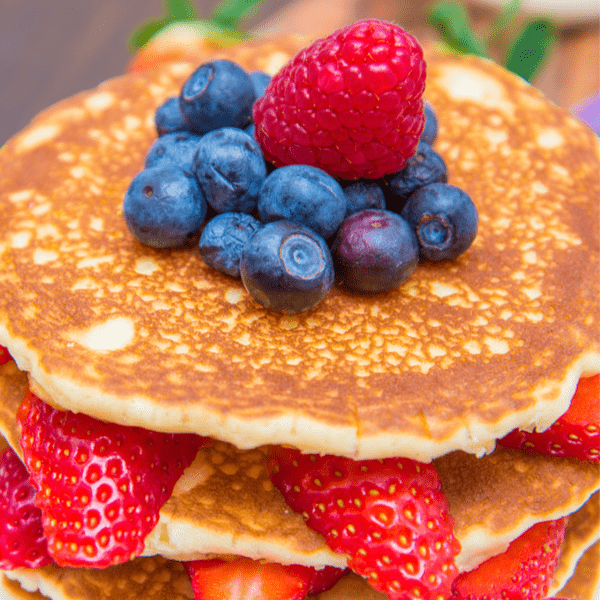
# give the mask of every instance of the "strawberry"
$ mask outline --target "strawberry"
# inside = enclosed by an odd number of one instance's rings
[[[347,554],[349,568],[367,578],[373,588],[386,594],[390,600],[425,600],[449,597],[451,583],[458,574],[453,560],[461,548],[453,533],[453,521],[448,512],[448,503],[441,491],[440,479],[433,465],[406,459],[363,460],[359,461],[334,456],[302,455],[298,450],[273,447],[269,455],[268,466],[272,482],[282,493],[290,507],[304,516],[308,525],[323,535],[333,551]]]
[[[266,563],[252,560],[248,558],[237,558],[233,560],[216,559],[191,561],[184,564],[191,580],[196,600],[302,600],[308,595],[319,593],[333,586],[343,574],[344,570],[331,567],[318,571],[314,568],[298,565],[283,565],[276,563]]]
[[[170,495],[174,485],[186,467],[192,462],[199,448],[208,443],[208,439],[191,434],[170,434],[148,431],[141,428],[105,423],[86,415],[53,409],[28,390],[16,417],[22,428],[21,444],[32,484],[36,490],[35,505],[41,509],[43,529],[47,539],[49,553],[60,566],[104,567],[129,560],[143,552],[145,537],[157,523],[159,510]]]
[[[4,364],[12,360],[12,358],[6,347],[2,346],[0,346],[0,365]]]
[[[552,582],[567,522],[566,517],[558,520],[538,523],[512,542],[506,552],[489,559],[472,571],[460,574],[452,586],[452,600],[539,600],[546,598],[549,586]]]
[[[255,136],[262,148],[266,159],[278,167],[291,164],[306,164],[318,167],[335,177],[346,179],[379,178],[384,175],[398,172],[415,152],[424,124],[423,101],[426,68],[422,50],[415,38],[394,24],[376,20],[363,20],[342,29],[304,49],[273,78],[264,95],[254,103]]]
[[[48,553],[46,539],[43,532],[41,511],[34,505],[35,489],[29,484],[29,474],[21,461],[12,448],[7,447],[0,454],[0,569],[9,570],[21,567],[32,568],[38,568],[53,562]]]
[[[566,456],[591,461],[600,461],[600,374],[587,378],[581,378],[569,408],[555,423],[543,432],[529,432],[518,430],[514,430],[498,441],[501,445],[562,457]]]

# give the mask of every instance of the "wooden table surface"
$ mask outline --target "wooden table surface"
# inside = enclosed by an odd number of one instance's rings
[[[103,0],[99,2],[56,0],[45,2],[38,0],[0,0],[0,145],[23,127],[39,111],[56,101],[97,84],[124,71],[131,56],[126,43],[128,35],[143,21],[162,16],[163,0]],[[427,2],[423,0],[265,0],[260,10],[248,23],[249,27],[261,33],[293,32],[320,35],[361,18],[372,17],[394,20],[423,40],[435,40],[435,32],[428,26],[424,17]],[[558,41],[542,73],[535,83],[557,104],[568,108],[600,90],[600,25],[597,21],[581,25],[561,27]],[[490,10],[471,5],[471,14],[477,27],[484,28],[494,15]],[[203,16],[209,16],[217,0],[195,0]]]

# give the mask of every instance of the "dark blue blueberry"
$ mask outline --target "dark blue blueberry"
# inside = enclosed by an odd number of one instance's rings
[[[243,131],[248,134],[248,135],[254,139],[256,139],[255,136],[255,125],[254,123],[250,123],[247,127],[245,127]]]
[[[248,125],[251,120],[253,103],[255,99],[254,88],[250,75],[240,66],[228,60],[214,60],[200,66],[188,79],[181,88],[180,98],[180,106],[183,117],[190,131],[201,134],[223,127],[236,127],[243,128]]]
[[[343,188],[347,202],[347,206],[345,218],[357,212],[368,209],[386,209],[384,193],[380,185],[372,181],[357,181]]]
[[[241,278],[248,292],[263,306],[279,313],[292,314],[308,310],[323,300],[333,285],[335,275],[332,258],[326,242],[312,230],[290,221],[282,220],[264,225],[253,235],[243,249],[240,264]]]
[[[173,165],[186,172],[189,176],[193,176],[193,161],[197,148],[202,136],[195,135],[189,132],[174,132],[159,137],[150,147],[145,159],[145,168]]]
[[[182,245],[191,240],[196,236],[205,218],[207,206],[197,182],[179,169],[169,165],[146,169],[137,174],[131,182],[125,195],[123,206],[123,214],[130,232],[143,244],[156,248],[168,248]]]
[[[155,112],[155,124],[158,136],[162,136],[169,133],[187,130],[187,126],[182,117],[178,97],[171,97],[164,102]]]
[[[416,269],[419,257],[419,246],[415,233],[409,224],[398,214],[385,210],[365,210],[351,216],[342,223],[334,242],[332,250],[337,274],[343,286],[358,292],[376,293],[393,290],[402,284]]]
[[[262,225],[258,220],[247,214],[230,212],[220,214],[208,221],[201,234],[199,242],[199,251],[204,262],[213,268],[225,274],[235,278],[240,278],[240,260],[243,248],[249,239]]]
[[[271,76],[266,73],[262,71],[253,71],[249,73],[252,80],[254,90],[256,99],[262,97],[265,93],[266,88],[271,80]]]
[[[258,143],[240,129],[227,127],[212,131],[204,136],[198,145],[194,163],[194,172],[207,201],[217,212],[238,212],[251,213],[256,207],[259,192],[267,174],[265,161]]]
[[[316,167],[304,165],[292,165],[276,169],[267,177],[261,189],[258,201],[258,212],[261,220],[265,223],[282,219],[288,219],[309,227],[326,240],[336,232],[346,213],[346,198],[340,184],[331,176]]]
[[[438,129],[438,124],[435,112],[432,106],[428,101],[424,101],[425,126],[422,134],[421,135],[421,139],[432,146],[437,137]]]
[[[411,195],[401,214],[411,225],[416,232],[420,247],[420,254],[422,258],[432,261],[437,261],[454,259],[467,250],[471,245],[476,236],[478,227],[478,212],[469,195],[456,186],[444,183],[435,183],[419,189]]]
[[[389,191],[387,199],[387,208],[400,214],[408,198],[416,189],[435,182],[447,182],[447,168],[443,159],[426,142],[420,141],[416,152],[399,172],[387,178],[389,186]]]

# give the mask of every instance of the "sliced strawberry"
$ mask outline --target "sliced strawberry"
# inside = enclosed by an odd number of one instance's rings
[[[184,564],[190,576],[194,592],[195,600],[302,600],[306,597],[312,574],[310,568],[297,565],[285,566],[275,563],[264,563],[245,558],[240,558],[230,561],[218,559],[192,561]]]
[[[318,570],[313,570],[307,594],[307,596],[317,595],[330,589],[335,585],[348,570],[349,569],[342,569],[331,566],[326,566],[325,568]]]
[[[21,443],[31,482],[37,491],[34,504],[42,510],[42,522],[50,554],[60,566],[104,567],[127,561],[141,553],[144,548],[144,539],[157,523],[159,510],[170,495],[174,485],[186,467],[192,462],[199,448],[207,444],[209,440],[192,434],[170,434],[148,431],[141,428],[105,423],[86,415],[56,410],[28,391],[16,416],[22,428]]]
[[[292,509],[304,515],[309,526],[324,536],[328,544],[334,551],[347,554],[350,568],[368,579],[372,587],[386,594],[390,600],[436,599],[449,597],[452,582],[457,575],[454,559],[461,547],[453,534],[453,521],[448,512],[448,503],[441,491],[440,479],[434,466],[406,459],[365,460],[359,461],[333,456],[303,455],[297,450],[274,447],[269,455],[268,467],[273,483],[281,492]]]
[[[29,473],[12,448],[7,447],[0,454],[0,569],[9,570],[21,567],[38,568],[53,562],[47,551],[47,543],[43,533],[41,512],[34,504],[35,490],[29,482]]]
[[[553,425],[543,432],[529,432],[518,430],[514,430],[498,441],[502,445],[510,447],[563,457],[573,457],[584,460],[600,461],[600,375],[587,378],[581,378],[569,408]]]
[[[506,552],[489,559],[472,571],[459,575],[452,587],[452,600],[540,600],[547,597],[548,589],[552,581],[565,531],[567,518],[539,523],[512,542]]]
[[[12,360],[12,358],[6,347],[2,346],[0,346],[0,365],[4,364]]]

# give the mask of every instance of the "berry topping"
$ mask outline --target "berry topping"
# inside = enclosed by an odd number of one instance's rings
[[[401,214],[415,229],[420,247],[420,254],[421,258],[432,261],[450,260],[458,257],[470,247],[477,234],[478,222],[478,215],[477,210],[468,194],[456,186],[444,183],[434,183],[418,189],[410,197],[402,210]]]
[[[332,251],[337,275],[343,284],[350,289],[361,292],[374,293],[389,291],[401,285],[417,268],[419,257],[419,245],[413,229],[401,216],[386,210],[365,210],[351,216],[343,222],[332,247]]]
[[[444,161],[440,155],[434,151],[428,143],[420,141],[417,151],[413,157],[409,158],[405,166],[397,173],[387,178],[390,192],[388,199],[388,208],[400,214],[408,198],[417,189],[436,182],[447,183],[447,168]]]
[[[272,79],[270,75],[262,71],[253,71],[249,73],[251,78],[256,99],[257,99],[263,96],[265,92],[267,87]]]
[[[243,213],[222,213],[209,221],[202,231],[199,242],[199,251],[202,258],[207,265],[225,274],[235,278],[240,278],[240,261],[243,249],[250,237],[261,227],[261,223],[250,215]]]
[[[308,595],[313,595],[331,588],[343,574],[344,570],[331,567],[318,571],[314,568],[298,565],[285,565],[255,561],[248,558],[238,558],[231,560],[217,559],[192,561],[183,563],[191,579],[195,600],[303,600]]]
[[[255,209],[260,189],[267,175],[265,162],[260,148],[255,140],[241,129],[227,127],[212,131],[204,136],[198,145],[194,161],[194,172],[207,202],[218,212],[239,212],[250,213]]]
[[[425,86],[425,66],[422,50],[415,38],[394,24],[376,20],[364,20],[344,28],[324,39],[317,41],[297,55],[271,81],[264,96],[256,101],[253,111],[257,137],[267,160],[278,166],[293,164],[310,164],[321,168],[332,175],[346,179],[370,178],[375,179],[399,171],[408,158],[413,155],[424,126],[422,94]]]
[[[187,127],[180,110],[179,99],[178,97],[171,97],[164,102],[155,112],[155,125],[157,133],[160,136],[170,133],[182,131],[186,131]]]
[[[0,569],[9,570],[21,567],[32,568],[38,568],[52,562],[47,550],[47,544],[42,527],[42,515],[40,509],[34,505],[35,489],[29,482],[29,473],[14,451],[8,446],[0,455]]]
[[[600,461],[600,375],[586,378],[581,378],[569,408],[552,426],[542,432],[530,432],[514,430],[498,442],[502,445],[562,457],[567,456],[589,461]]]
[[[21,443],[31,483],[36,490],[35,505],[42,510],[42,522],[50,556],[61,566],[103,567],[128,561],[143,551],[145,537],[157,523],[160,509],[170,496],[174,485],[201,447],[210,441],[194,434],[170,434],[103,422],[83,414],[55,410],[28,391],[16,417],[22,429]]]
[[[346,211],[346,198],[340,184],[331,176],[319,169],[305,165],[295,165],[274,170],[266,179],[259,194],[258,210],[261,221],[266,223],[282,219],[289,219],[312,229],[326,240],[333,236],[344,218]]]
[[[359,181],[343,187],[347,202],[346,218],[358,212],[368,209],[379,209],[384,210],[386,207],[384,193],[379,183],[368,181]]]
[[[163,165],[145,169],[135,176],[128,188],[123,203],[123,215],[130,231],[141,243],[156,248],[168,248],[182,245],[191,240],[196,236],[205,219],[207,209],[207,205],[196,180],[188,176],[181,170],[172,165]]]
[[[5,346],[0,346],[0,365],[4,364],[12,360],[12,357]]]
[[[270,223],[259,229],[244,246],[240,263],[241,278],[247,290],[262,306],[283,314],[292,314],[307,310],[320,302],[328,293],[334,282],[334,274],[333,261],[328,247],[324,240],[312,230],[290,221],[282,220]]]
[[[452,600],[541,600],[547,597],[549,586],[552,581],[566,527],[566,518],[561,520],[538,523],[512,542],[506,552],[488,559],[473,571],[460,574],[452,586]]]
[[[181,112],[189,130],[195,133],[202,134],[223,127],[236,127],[243,128],[251,122],[252,108],[255,99],[254,86],[251,78],[245,70],[234,62],[227,60],[214,60],[200,66],[187,80],[183,85],[179,96]]]
[[[154,142],[149,149],[145,159],[145,168],[173,165],[183,171],[189,176],[193,176],[193,161],[197,148],[202,136],[195,135],[188,132],[176,132],[165,134]]]
[[[424,141],[430,145],[433,145],[437,137],[438,129],[438,121],[434,110],[431,104],[425,100],[424,103],[425,124],[423,132],[421,135],[421,140]]]
[[[372,587],[386,594],[390,600],[432,600],[449,597],[451,585],[458,573],[453,560],[461,548],[453,533],[453,523],[437,472],[432,465],[396,458],[357,461],[337,456],[304,455],[293,449],[273,447],[267,465],[273,482],[293,510],[304,515],[309,526],[324,536],[328,544],[334,551],[346,554],[351,569],[367,578]]]

